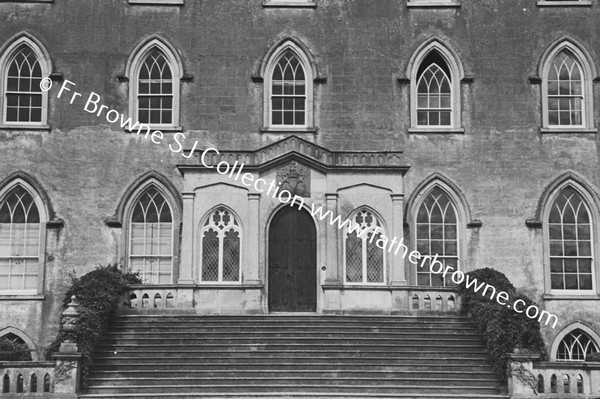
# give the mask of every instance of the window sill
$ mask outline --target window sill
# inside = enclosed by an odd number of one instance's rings
[[[599,131],[595,128],[580,128],[576,127],[570,128],[556,128],[540,127],[540,133],[545,134],[576,134],[581,133],[590,134],[595,134]]]
[[[284,8],[316,8],[316,0],[287,0],[289,1],[283,0],[262,0],[262,6],[267,8],[271,7]]]
[[[48,125],[13,125],[7,124],[5,125],[0,125],[0,130],[18,130],[25,131],[29,130],[44,131],[50,131],[51,127]]]
[[[537,3],[538,6],[543,7],[558,7],[581,6],[592,6],[592,0],[575,0],[571,1],[567,0],[555,1],[549,1],[539,0]]]
[[[417,8],[421,7],[426,8],[436,8],[434,7],[440,8],[461,7],[460,3],[456,1],[447,1],[425,0],[408,0],[406,5],[408,6],[406,7]]]
[[[129,4],[140,5],[184,5],[184,0],[128,0]]]
[[[319,130],[315,127],[297,127],[293,128],[279,127],[264,127],[260,129],[260,133],[289,133],[293,134],[298,133],[307,133],[316,134]]]
[[[0,300],[15,300],[19,301],[24,300],[44,300],[44,295],[29,295],[25,294],[21,295],[17,294],[12,295],[7,293],[0,293]]]
[[[542,295],[543,300],[587,300],[585,301],[594,300],[600,300],[600,295],[592,293],[586,294],[559,294],[547,293]]]
[[[239,283],[232,282],[222,283],[210,283],[199,283],[196,287],[199,289],[261,289],[265,286],[261,283],[257,284]]]
[[[162,125],[164,126],[156,125],[147,125],[150,129],[150,135],[155,131],[160,131],[164,133],[178,132],[182,132],[183,128],[180,126],[170,126]],[[124,129],[125,132],[130,133],[137,133],[140,125],[142,125],[142,123],[140,123],[137,129],[133,129],[131,130],[127,128]]]
[[[408,133],[417,134],[432,134],[430,133],[437,134],[464,134],[465,132],[464,128],[452,128],[448,127],[448,128],[441,127],[439,128],[416,127],[408,129]]]

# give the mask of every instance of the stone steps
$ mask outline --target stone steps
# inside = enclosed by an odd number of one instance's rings
[[[498,393],[495,377],[482,342],[468,318],[457,316],[352,316],[304,315],[212,316],[153,314],[123,314],[116,317],[95,349],[92,368],[82,398],[226,398],[276,398],[293,397],[316,398],[382,398],[386,397],[439,399],[450,398],[508,398]]]

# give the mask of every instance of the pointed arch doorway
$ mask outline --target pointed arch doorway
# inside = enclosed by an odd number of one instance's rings
[[[277,212],[272,219],[269,228],[268,255],[268,303],[269,311],[296,312],[316,312],[317,296],[316,234],[315,222],[307,211],[287,206]]]

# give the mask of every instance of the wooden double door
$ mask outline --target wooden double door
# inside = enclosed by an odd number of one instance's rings
[[[273,218],[269,229],[268,254],[268,303],[270,311],[305,312],[316,312],[317,292],[316,237],[316,229],[312,218],[307,211],[285,206]]]

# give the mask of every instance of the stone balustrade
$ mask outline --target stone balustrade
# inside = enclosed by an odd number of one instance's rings
[[[510,354],[509,385],[509,391],[511,398],[518,399],[543,398],[554,399],[578,398],[587,399],[600,398],[600,362],[535,362],[539,356],[535,354]]]
[[[27,393],[27,397],[54,398],[58,397],[54,393],[54,381],[55,361],[28,361],[26,362],[0,362],[0,376],[2,389],[0,397],[23,397],[22,394]]]
[[[427,287],[426,289],[420,288],[409,289],[408,293],[409,303],[409,310],[413,311],[416,310],[447,312],[458,312],[460,308],[459,297],[458,293],[456,291],[446,288]]]

